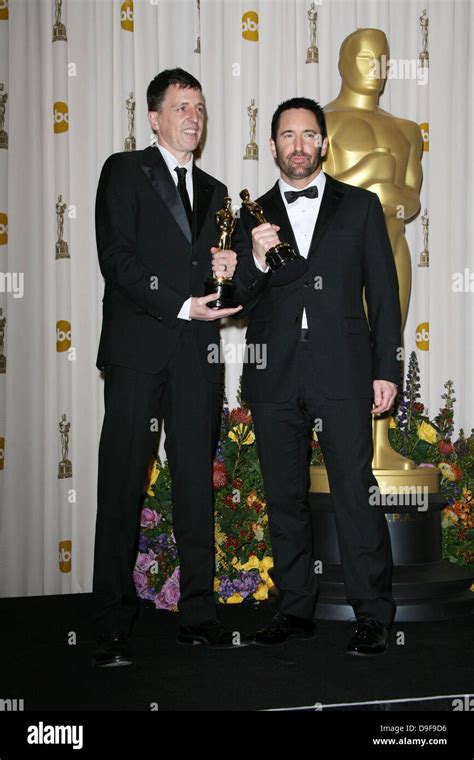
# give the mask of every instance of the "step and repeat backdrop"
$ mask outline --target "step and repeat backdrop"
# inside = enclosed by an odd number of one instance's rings
[[[226,183],[236,209],[242,187],[255,197],[269,189],[278,175],[268,145],[272,113],[282,100],[297,95],[315,98],[323,106],[336,98],[341,88],[340,49],[345,38],[359,28],[383,30],[390,46],[375,64],[386,83],[378,105],[392,116],[412,122],[421,149],[413,159],[422,173],[419,210],[409,218],[401,202],[412,266],[411,298],[404,334],[405,353],[416,351],[421,371],[421,399],[431,412],[438,410],[445,381],[452,378],[456,392],[455,423],[469,431],[474,422],[472,394],[473,355],[472,340],[474,275],[473,248],[473,172],[474,8],[470,0],[244,0],[0,0],[0,595],[9,596],[90,591],[96,504],[97,450],[103,411],[103,382],[95,363],[100,328],[103,284],[97,261],[94,227],[95,192],[102,163],[113,152],[146,148],[152,139],[146,116],[146,87],[159,70],[180,65],[202,82],[209,119],[199,165]],[[227,395],[232,405],[239,385],[245,330],[240,324],[223,327]],[[400,164],[396,181],[402,190],[414,181],[410,171]],[[411,152],[407,136],[401,155]]]

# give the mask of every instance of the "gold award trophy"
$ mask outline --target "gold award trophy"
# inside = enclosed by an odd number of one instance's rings
[[[281,242],[268,250],[266,254],[266,261],[272,272],[272,285],[276,286],[280,286],[288,284],[299,278],[307,270],[307,262],[305,258],[301,256],[287,243]],[[267,223],[260,205],[256,202],[250,200],[249,191],[245,189],[240,192],[240,197],[242,201],[242,207],[252,216],[256,219],[258,224]]]
[[[205,295],[213,294],[217,293],[219,297],[213,302],[208,303],[208,307],[216,309],[226,308],[230,308],[234,306],[234,289],[231,277],[227,278],[221,275],[214,275],[205,282]],[[231,237],[234,231],[237,221],[232,211],[232,199],[229,197],[224,197],[224,207],[216,212],[215,217],[216,226],[219,233],[217,247],[222,250],[229,250],[231,247]]]
[[[135,115],[135,101],[133,97],[133,92],[129,92],[129,98],[125,102],[127,112],[128,124],[128,135],[125,139],[124,144],[124,151],[134,151],[136,148],[136,140],[134,135]]]
[[[429,67],[428,37],[429,20],[426,9],[423,9],[422,15],[419,18],[422,34],[422,50],[419,55],[419,65],[422,67]]]
[[[247,111],[249,119],[249,142],[246,146],[244,158],[246,160],[258,160],[258,146],[256,142],[256,121],[258,112],[258,108],[254,105],[256,100],[252,99],[250,105],[247,107]]]
[[[316,44],[317,18],[318,14],[315,8],[315,4],[313,1],[307,13],[310,27],[310,45],[307,50],[307,54],[306,63],[319,63],[319,50]]]
[[[53,42],[62,41],[67,41],[66,27],[61,21],[61,14],[62,0],[55,0],[55,22],[53,26]]]
[[[57,226],[57,239],[55,247],[56,259],[70,258],[67,242],[63,240],[64,228],[64,216],[66,209],[66,203],[62,203],[62,195],[59,195],[57,205],[56,203]]]
[[[421,223],[423,228],[424,250],[420,253],[420,257],[418,267],[429,267],[429,251],[428,247],[429,229],[429,218],[427,209],[425,207],[424,213],[421,217]]]
[[[61,446],[62,458],[59,463],[58,474],[58,479],[72,478],[72,464],[68,457],[70,424],[70,422],[67,422],[66,414],[62,414],[61,419],[58,426],[59,428],[61,439]]]

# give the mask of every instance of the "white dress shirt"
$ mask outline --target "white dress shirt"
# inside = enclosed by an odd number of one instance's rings
[[[174,155],[172,154],[164,147],[158,143],[154,143],[159,150],[168,168],[176,186],[178,185],[178,176],[175,170],[176,167],[182,168]],[[193,205],[193,181],[192,177],[193,169],[193,157],[191,157],[190,161],[183,167],[187,169],[186,178],[186,187],[192,209]],[[179,318],[187,320],[190,320],[191,296],[183,304],[177,316]]]
[[[288,184],[281,177],[279,180],[279,188],[297,244],[300,255],[307,258],[323,195],[326,182],[326,177],[323,171],[320,171],[318,175],[303,189],[316,185],[318,189],[318,197],[313,199],[305,197],[301,197],[289,204],[284,195],[285,191],[294,191],[304,188],[296,188]],[[302,328],[306,330],[308,326],[306,313],[303,309],[302,322]],[[256,257],[254,257],[257,267],[262,271],[268,271],[269,268],[264,269]]]

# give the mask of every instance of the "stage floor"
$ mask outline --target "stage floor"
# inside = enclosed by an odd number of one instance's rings
[[[24,710],[160,711],[255,710],[453,710],[453,700],[474,693],[474,616],[432,623],[397,623],[391,631],[389,648],[384,655],[374,658],[348,657],[345,648],[354,626],[347,622],[318,621],[318,637],[310,641],[293,641],[283,647],[269,648],[250,646],[241,649],[213,651],[199,646],[185,648],[175,642],[178,618],[176,614],[155,610],[150,603],[140,602],[140,615],[134,629],[133,644],[135,663],[132,667],[98,671],[91,668],[94,641],[91,625],[91,594],[0,599],[0,700],[20,700]],[[250,632],[265,625],[273,615],[274,605],[269,602],[256,605],[219,606],[219,613],[223,622],[235,630]]]

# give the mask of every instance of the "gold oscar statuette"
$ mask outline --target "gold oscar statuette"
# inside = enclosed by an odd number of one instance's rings
[[[200,54],[201,52],[201,40],[200,33],[197,39],[196,47],[194,50],[195,53]],[[198,16],[199,22],[198,20],[199,28],[200,30],[200,0],[196,0],[197,4]]]
[[[420,257],[418,267],[429,267],[429,251],[428,247],[429,231],[429,218],[427,209],[425,207],[424,213],[421,217],[421,222],[423,229],[423,239],[424,243],[423,250],[420,254]]]
[[[392,115],[379,107],[379,99],[385,85],[386,76],[382,62],[389,59],[389,47],[385,32],[375,28],[360,28],[343,39],[339,56],[339,69],[342,81],[339,95],[324,107],[329,141],[325,172],[343,182],[364,188],[377,194],[382,205],[398,278],[402,330],[407,316],[411,279],[411,258],[405,234],[405,223],[416,216],[420,208],[422,140],[419,125],[412,121]],[[401,455],[391,447],[388,434],[389,426],[389,414],[373,419],[373,454],[372,467],[382,493],[386,493],[386,487],[411,485],[427,487],[430,493],[439,491],[439,469],[418,467],[415,462]],[[312,467],[312,491],[329,491],[325,468]],[[360,136],[356,147],[353,141],[355,132]],[[402,219],[398,213],[401,207],[405,211]],[[367,315],[367,308],[364,294],[364,307]],[[374,61],[378,63],[374,73]]]
[[[62,200],[62,195],[59,195],[56,206],[57,226],[57,239],[55,247],[55,259],[70,258],[70,256],[67,242],[63,240],[64,228],[64,216],[67,206]]]
[[[72,464],[68,457],[69,443],[70,422],[67,422],[66,414],[62,414],[61,419],[58,426],[59,428],[61,439],[61,446],[62,458],[59,463],[58,474],[58,479],[72,478]]]
[[[249,119],[249,129],[250,135],[249,142],[246,146],[244,158],[246,160],[258,160],[258,146],[256,142],[256,121],[258,112],[258,108],[254,105],[256,100],[252,99],[250,104],[247,108],[247,111]]]
[[[266,261],[272,273],[272,285],[276,286],[280,286],[288,284],[299,278],[307,270],[307,262],[305,258],[301,256],[287,243],[281,242],[268,250],[266,254]],[[256,202],[250,200],[249,191],[245,189],[240,192],[240,197],[242,201],[242,206],[249,214],[255,218],[258,224],[267,223],[260,205]]]
[[[133,92],[129,92],[129,98],[125,102],[127,112],[128,124],[128,135],[125,139],[124,144],[124,151],[134,151],[136,148],[136,140],[134,135],[135,117],[135,101],[133,97]]]
[[[429,20],[426,9],[423,9],[422,15],[419,18],[422,34],[422,50],[419,55],[419,62],[420,66],[425,67],[429,67],[428,37]]]
[[[310,45],[307,50],[306,63],[319,63],[319,50],[316,44],[317,24],[317,13],[314,2],[312,2],[307,14],[310,27]]]
[[[208,307],[216,309],[229,308],[234,307],[234,287],[232,282],[232,278],[228,278],[222,275],[214,275],[205,282],[205,295],[213,294],[217,293],[219,297],[215,301],[208,303]],[[232,211],[232,199],[229,197],[224,197],[224,207],[215,213],[215,219],[216,225],[219,235],[216,247],[222,250],[229,250],[231,247],[231,238],[235,228],[237,221]]]
[[[66,27],[61,21],[62,0],[55,0],[55,22],[53,26],[53,35],[52,42],[67,41]]]
[[[8,135],[4,128],[5,122],[6,105],[8,97],[7,93],[4,90],[4,84],[0,82],[0,149],[8,149]]]

